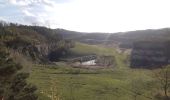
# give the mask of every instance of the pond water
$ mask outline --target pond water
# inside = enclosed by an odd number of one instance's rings
[[[96,60],[89,60],[91,61],[82,62],[81,65],[87,65],[88,66],[92,65],[96,65]]]

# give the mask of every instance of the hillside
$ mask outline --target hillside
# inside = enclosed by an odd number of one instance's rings
[[[44,27],[36,26],[28,26],[20,25],[9,23],[1,22],[0,25],[0,40],[1,46],[5,47],[10,50],[13,55],[17,53],[24,55],[24,56],[29,58],[36,62],[41,62],[55,61],[57,60],[61,57],[66,55],[66,54],[69,49],[70,48],[74,46],[74,44],[72,41],[63,39],[62,35],[56,32],[55,30]],[[12,52],[13,50],[13,54]]]
[[[162,28],[164,29],[159,29],[151,30],[153,29],[145,30],[141,30],[125,32],[113,33],[92,33],[78,32],[70,31],[62,29],[55,30],[58,31],[56,32],[62,33],[63,37],[69,39],[73,39],[80,42],[91,44],[116,44],[120,46],[120,47],[127,48],[132,48],[133,41],[134,42],[138,41],[153,40],[157,40],[162,41],[169,40],[170,34],[170,29],[168,28]]]

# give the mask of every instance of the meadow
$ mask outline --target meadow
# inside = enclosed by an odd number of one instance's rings
[[[104,48],[100,46],[83,44],[81,43],[77,43],[75,48],[72,49],[72,52],[79,54],[89,54],[106,55],[110,55],[115,56],[116,60],[116,65],[110,68],[104,69],[89,69],[73,68],[68,64],[65,62],[58,62],[57,61],[55,65],[46,65],[34,64],[31,71],[29,80],[28,81],[36,85],[38,89],[39,100],[152,100],[157,100],[154,98],[158,89],[156,88],[157,86],[153,71],[152,70],[142,69],[133,69],[129,68],[127,61],[128,55],[122,54],[118,54],[114,48]]]

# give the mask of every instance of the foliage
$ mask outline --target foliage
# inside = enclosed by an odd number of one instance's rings
[[[165,28],[161,29],[157,29],[151,30],[153,29],[144,30],[140,30],[125,32],[111,33],[92,33],[78,32],[61,29],[58,29],[58,32],[64,34],[62,35],[66,38],[73,39],[79,42],[91,44],[102,44],[104,43],[110,45],[118,45],[123,48],[132,48],[133,46],[132,44],[137,41],[165,41],[170,40],[170,28]]]
[[[2,22],[1,20],[0,25],[0,43],[6,44],[3,46],[7,48],[24,55],[32,59],[32,61],[44,63],[44,62],[48,62],[49,60],[54,61],[58,60],[60,58],[65,56],[70,48],[74,47],[74,42],[71,40],[67,40],[63,39],[62,35],[58,33],[57,32],[55,29],[50,29],[45,27],[35,26],[31,26],[21,25],[10,23]],[[53,54],[57,54],[55,55],[53,57]]]
[[[0,52],[0,99],[3,100],[3,99],[6,100],[37,100],[37,96],[36,93],[35,95],[36,87],[32,85],[27,83],[26,80],[28,78],[29,74],[25,73],[18,73],[18,72],[22,67],[21,65],[14,63],[14,62],[10,57],[9,59],[9,54],[5,52],[5,51],[1,49]]]

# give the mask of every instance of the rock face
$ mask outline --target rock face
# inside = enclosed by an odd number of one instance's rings
[[[148,41],[142,41],[138,42],[135,42],[133,45],[133,47],[131,55],[131,67],[137,67],[135,68],[141,67],[146,68],[157,67],[161,67],[159,66],[170,64],[170,42],[166,41],[166,42]]]
[[[67,52],[69,49],[69,48],[73,47],[72,44],[71,40],[69,43],[67,43],[63,40],[61,44],[61,42],[55,43],[50,43],[35,45],[34,47],[37,49],[33,51],[37,51],[39,58],[43,58],[47,59],[51,61],[56,61],[63,56],[65,56]]]
[[[9,49],[10,47],[12,51],[13,49],[14,51],[24,55],[31,58],[33,61],[38,62],[43,62],[43,63],[51,61],[58,61],[59,59],[60,58],[66,55],[67,52],[72,46],[71,42],[67,43],[66,44],[64,40],[63,40],[61,44],[61,42],[55,43],[48,43],[34,44],[28,43],[30,44],[19,44],[22,43],[23,42],[16,43],[12,41],[12,43],[10,40],[9,44],[7,41],[6,45]]]

